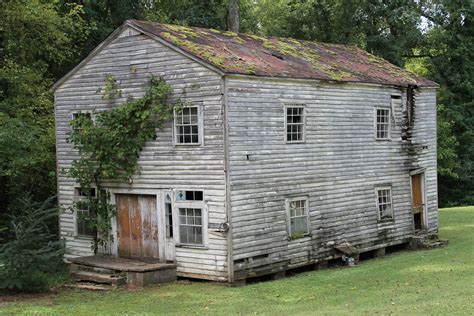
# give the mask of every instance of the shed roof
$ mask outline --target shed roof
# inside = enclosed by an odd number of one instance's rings
[[[228,74],[236,74],[277,77],[312,79],[346,82],[355,82],[405,86],[412,85],[430,87],[437,87],[436,83],[416,75],[354,46],[331,44],[277,37],[261,37],[248,34],[228,32],[195,27],[187,27],[135,20],[128,20],[126,23],[144,32],[158,37]]]

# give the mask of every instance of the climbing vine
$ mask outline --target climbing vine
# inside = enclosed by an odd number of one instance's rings
[[[110,203],[110,195],[104,188],[104,184],[108,182],[128,182],[134,174],[139,172],[138,158],[141,151],[147,141],[156,140],[156,129],[161,129],[164,122],[172,119],[174,109],[183,107],[182,101],[170,102],[169,97],[172,90],[163,78],[151,76],[144,96],[140,98],[129,97],[125,103],[108,111],[102,111],[88,115],[79,115],[71,121],[72,129],[68,139],[78,151],[80,158],[72,163],[71,168],[67,171],[68,175],[76,180],[85,198],[74,203],[73,210],[88,210],[88,212],[82,212],[79,219],[93,232],[95,253],[100,245],[106,245],[111,239],[111,220],[116,214],[115,206]],[[105,85],[97,90],[104,100],[112,101],[121,96],[122,92],[117,81],[112,75],[107,75]]]

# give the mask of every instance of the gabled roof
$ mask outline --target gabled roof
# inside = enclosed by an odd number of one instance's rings
[[[404,86],[412,85],[437,87],[436,83],[416,75],[354,46],[331,44],[275,37],[266,38],[247,34],[220,31],[195,27],[187,27],[135,20],[128,20],[128,24],[160,38],[173,45],[228,74],[237,74],[261,76],[311,79],[351,82],[371,83]]]
[[[62,78],[53,85],[52,90],[56,89],[121,33],[123,29],[129,26],[168,45],[195,60],[222,74],[236,74],[256,76],[309,79],[344,82],[355,82],[402,86],[414,85],[421,87],[439,87],[436,83],[416,75],[354,46],[331,44],[277,37],[262,37],[248,34],[228,32],[195,27],[188,27],[136,20],[127,20],[121,27],[117,29],[81,62]]]

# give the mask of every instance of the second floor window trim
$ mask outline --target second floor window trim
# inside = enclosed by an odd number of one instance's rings
[[[305,143],[305,106],[300,104],[289,104],[285,106],[285,139],[286,143]]]
[[[391,120],[391,112],[390,108],[375,108],[374,114],[375,132],[375,139],[378,140],[390,140]]]
[[[202,145],[203,134],[201,108],[201,104],[196,104],[185,107],[180,111],[174,111],[174,144],[179,146],[184,145],[184,146],[195,145]]]

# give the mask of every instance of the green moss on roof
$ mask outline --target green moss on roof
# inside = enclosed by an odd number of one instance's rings
[[[225,73],[232,73],[263,76],[302,78],[348,82],[363,82],[403,86],[414,85],[438,86],[434,82],[421,78],[382,59],[372,55],[356,47],[343,45],[322,43],[275,37],[267,38],[251,34],[245,34],[230,32],[223,32],[216,30],[163,24],[141,21],[131,20],[127,22],[140,29],[158,36],[210,64],[220,69]]]

